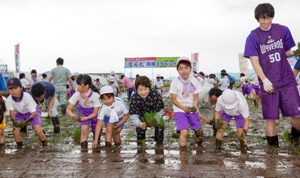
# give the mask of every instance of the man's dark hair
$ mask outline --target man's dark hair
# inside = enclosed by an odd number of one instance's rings
[[[242,77],[246,75],[244,73],[240,73],[240,77]]]
[[[33,84],[31,88],[31,92],[34,97],[39,97],[43,94],[45,93],[45,88],[43,84],[39,82],[38,82],[34,84]]]
[[[37,74],[36,70],[34,69],[32,70],[31,71],[31,75],[33,73]]]
[[[260,18],[264,18],[264,19],[269,17],[273,18],[275,14],[275,11],[273,6],[269,3],[264,3],[260,4],[256,7],[254,11],[255,17],[255,18],[258,22]]]
[[[218,98],[222,93],[222,91],[218,88],[211,88],[209,91],[209,98],[213,97],[211,96],[216,96]]]
[[[201,71],[198,73],[203,76],[205,76],[205,74]]]
[[[43,78],[46,78],[47,76],[44,72],[42,75]]]
[[[63,65],[64,61],[63,59],[59,57],[56,61],[57,64],[59,65]]]
[[[122,74],[120,78],[122,79],[126,76]]]

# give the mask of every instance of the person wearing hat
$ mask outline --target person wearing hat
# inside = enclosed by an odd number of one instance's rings
[[[66,104],[67,92],[66,83],[69,82],[69,89],[72,90],[72,89],[75,90],[75,88],[73,88],[73,83],[71,77],[72,75],[68,68],[64,67],[63,65],[64,61],[62,58],[58,58],[56,61],[56,67],[51,70],[50,75],[48,79],[48,82],[52,82],[53,79],[53,84],[55,87],[55,96],[58,100],[61,107],[62,116],[66,114]]]
[[[124,101],[120,98],[116,97],[115,96],[113,89],[111,86],[105,86],[100,89],[100,98],[102,101],[99,112],[98,113],[98,118],[95,132],[96,136],[95,136],[93,144],[92,143],[93,148],[96,148],[98,144],[98,137],[100,134],[103,123],[103,121],[106,127],[105,142],[105,146],[110,147],[111,147],[112,141],[113,139],[116,146],[121,144],[121,140],[120,133],[124,127],[125,122],[128,120],[129,116],[129,111],[128,107]]]
[[[80,136],[81,151],[85,152],[88,151],[88,143],[89,127],[91,126],[92,131],[95,139],[96,135],[95,134],[95,129],[97,121],[97,116],[100,106],[100,102],[99,97],[100,97],[98,89],[93,85],[91,77],[88,75],[79,75],[76,81],[77,83],[77,90],[69,100],[69,104],[67,108],[67,113],[73,120],[78,121],[78,124],[81,129],[81,138]],[[77,108],[78,112],[77,111],[78,114],[73,113],[73,108],[78,102]]]
[[[278,147],[279,145],[276,127],[276,121],[280,119],[280,112],[284,118],[291,118],[287,120],[291,123],[291,145],[298,145],[300,136],[300,97],[297,88],[297,83],[293,72],[286,58],[296,55],[296,51],[291,50],[295,46],[295,42],[289,28],[281,24],[273,23],[273,19],[275,14],[275,8],[269,3],[262,3],[257,5],[254,11],[254,16],[259,25],[258,27],[251,31],[246,40],[244,53],[244,57],[249,58],[254,69],[259,78],[260,89],[261,91],[262,111],[263,117],[266,122],[265,127],[265,132],[267,139],[268,145]]]
[[[162,98],[162,92],[163,82],[161,78],[161,75],[159,74],[156,75],[156,80],[154,82],[154,87],[160,94]]]
[[[144,76],[139,76],[135,83],[135,86],[137,90],[137,92],[132,95],[130,105],[129,111],[130,115],[130,119],[135,126],[136,126],[137,138],[137,143],[140,144],[142,140],[146,139],[145,138],[146,128],[147,127],[146,122],[141,120],[146,112],[156,112],[154,113],[162,112],[163,107],[164,109],[164,104],[162,98],[161,98],[159,93],[153,88],[151,88],[151,83],[148,77]],[[158,143],[162,142],[164,138],[163,139],[163,134],[156,134],[162,136],[160,137],[155,137],[155,141]],[[160,133],[161,128],[155,127],[155,131],[156,133]]]
[[[119,84],[120,86],[119,76],[113,71],[111,71],[109,78],[111,75],[114,79],[116,83],[115,85],[117,85],[117,91],[116,95],[117,97],[120,91],[120,87]]]
[[[113,89],[115,96],[119,95],[118,94],[118,90],[119,86],[114,77],[113,76],[109,76],[108,78],[108,82],[106,86],[111,86]]]
[[[36,134],[39,138],[42,143],[43,146],[47,146],[47,139],[42,128],[40,118],[39,108],[30,94],[27,93],[22,91],[22,86],[20,80],[16,78],[12,78],[8,80],[7,85],[8,90],[10,94],[10,95],[7,99],[7,104],[8,108],[7,109],[9,112],[11,120],[13,124],[13,132],[14,138],[19,148],[23,146],[22,138],[20,133],[20,129],[27,126],[28,123],[30,123]],[[23,125],[19,125],[22,121]]]
[[[247,143],[246,134],[248,130],[249,124],[249,108],[246,100],[242,93],[234,90],[226,89],[228,90],[223,91],[222,96],[218,97],[215,110],[215,117],[216,127],[218,130],[216,136],[216,148],[220,150],[222,142],[224,132],[227,127],[229,122],[230,122],[231,118],[234,118],[236,123],[237,131],[237,135],[240,140],[241,151],[246,151],[247,149]]]
[[[203,137],[202,127],[198,113],[197,108],[199,97],[199,92],[201,91],[199,82],[194,77],[190,76],[192,69],[191,62],[189,58],[185,57],[179,57],[177,61],[177,69],[179,76],[172,81],[170,86],[170,90],[171,100],[173,104],[174,115],[176,122],[176,128],[177,132],[180,132],[179,142],[180,150],[184,152],[186,151],[186,145],[189,126],[194,130],[195,134],[195,139],[198,145],[202,145]]]
[[[37,104],[41,105],[43,107],[47,108],[47,112],[45,116],[44,114],[44,117],[48,117],[47,116],[51,118],[54,129],[54,133],[60,133],[60,125],[58,113],[58,108],[59,104],[57,98],[55,98],[55,88],[53,84],[49,82],[45,81],[40,81],[35,83],[31,86],[31,90],[29,92],[33,97]],[[41,113],[46,112],[42,110]]]

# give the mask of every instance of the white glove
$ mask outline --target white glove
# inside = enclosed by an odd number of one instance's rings
[[[274,93],[274,91],[273,84],[267,79],[269,78],[265,78],[262,82],[263,82],[263,86],[265,91],[268,93]]]
[[[146,128],[146,123],[144,122],[140,122],[138,123],[138,127],[139,127],[143,130],[147,129]]]

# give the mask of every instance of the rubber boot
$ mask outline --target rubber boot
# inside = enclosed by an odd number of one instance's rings
[[[22,148],[23,144],[23,142],[21,140],[20,142],[16,142],[17,146],[17,148]]]
[[[216,136],[216,134],[218,130],[215,126],[216,125],[211,126],[213,127],[213,136]]]
[[[277,135],[275,136],[271,136],[273,137],[267,136],[266,135],[267,141],[269,146],[278,147],[279,147],[278,136]]]
[[[247,153],[248,148],[244,141],[245,140],[240,139],[240,144],[241,152],[243,153]]]
[[[137,141],[138,145],[141,145],[142,144],[141,140],[145,140],[145,130],[143,130],[139,127],[136,127],[137,137]]]
[[[47,140],[43,140],[45,141],[41,141],[44,148],[45,147],[49,144],[48,143]]]
[[[199,147],[202,143],[203,139],[203,134],[202,129],[196,129],[198,130],[194,130],[195,134],[195,140],[198,144]]]
[[[3,142],[1,145],[0,143],[0,149],[3,149],[5,145]]]
[[[222,141],[223,140],[220,140],[216,139],[216,149],[219,150],[221,149]]]
[[[61,109],[62,115],[66,115],[66,105],[61,105]]]
[[[81,141],[81,151],[83,152],[87,152],[88,150],[88,142],[87,141],[83,141],[82,143]]]
[[[299,143],[300,131],[293,127],[291,129],[291,140],[290,140],[292,145],[295,146],[297,146]]]
[[[164,137],[164,127],[159,126],[155,126],[155,131],[154,140],[155,140],[157,144],[163,143]]]
[[[106,141],[105,142],[105,146],[107,147],[111,147],[112,145],[110,142]]]
[[[52,123],[54,127],[54,133],[60,133],[60,125],[59,118],[57,117],[52,117]]]
[[[24,133],[27,134],[27,126],[24,126],[26,127],[22,127],[20,130],[20,133]]]

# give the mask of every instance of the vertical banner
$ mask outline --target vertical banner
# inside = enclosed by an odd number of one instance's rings
[[[194,71],[198,73],[199,70],[198,65],[198,53],[191,53],[191,59],[192,67],[192,71]]]
[[[239,53],[238,56],[239,54],[239,63],[240,73],[244,73],[247,78],[249,77],[248,68],[248,59],[244,58],[244,57],[243,53]]]
[[[15,45],[15,62],[16,70],[15,68],[16,72],[16,76],[19,76],[20,72],[20,44],[16,44],[18,45]]]

